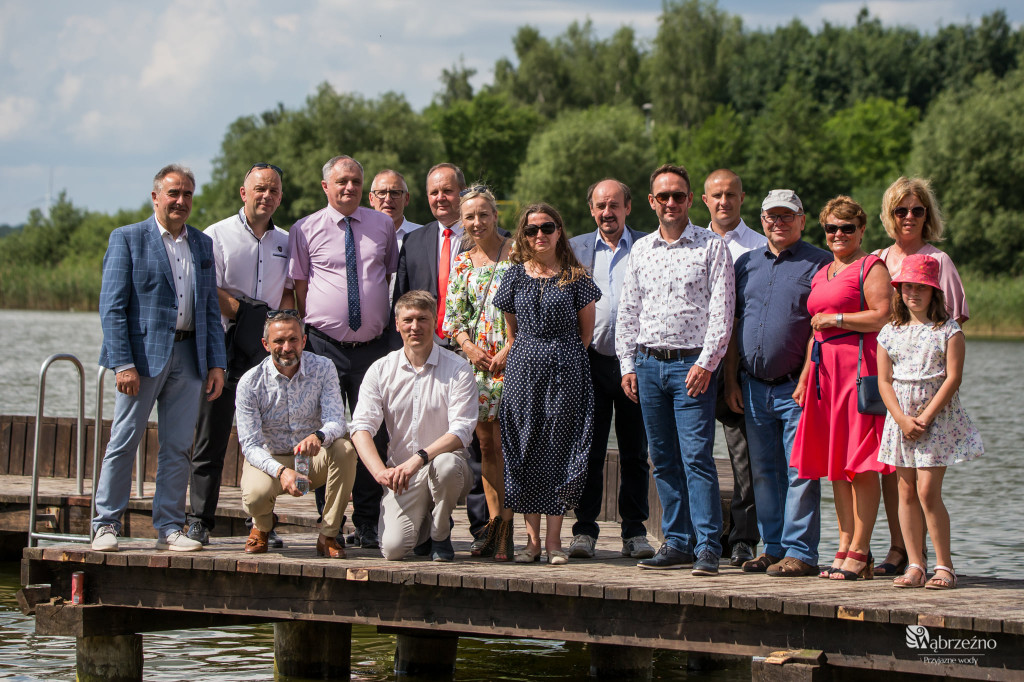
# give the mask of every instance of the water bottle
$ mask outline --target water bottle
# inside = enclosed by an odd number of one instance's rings
[[[309,456],[303,453],[295,455],[294,460],[294,470],[300,475],[296,480],[296,488],[304,495],[309,491],[309,483],[308,478],[310,466],[310,461]]]

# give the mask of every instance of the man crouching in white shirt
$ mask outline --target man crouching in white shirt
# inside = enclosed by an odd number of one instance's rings
[[[326,483],[326,502],[323,512],[323,521],[316,546],[317,555],[332,558],[345,558],[345,550],[336,541],[355,476],[356,454],[351,442],[345,437],[346,425],[337,372],[329,359],[303,351],[306,340],[297,310],[270,310],[264,328],[263,343],[270,355],[244,375],[239,382],[236,397],[236,417],[239,443],[246,460],[241,481],[243,508],[255,521],[245,547],[245,553],[266,553],[269,533],[274,523],[275,499],[284,492],[297,497],[304,494],[299,485],[307,478],[309,491]],[[295,471],[295,457],[302,454],[310,458],[308,477]]]
[[[373,363],[365,375],[350,426],[352,441],[365,467],[385,489],[379,522],[381,551],[386,560],[400,560],[415,548],[418,554],[430,554],[433,561],[453,561],[454,551],[451,542],[451,513],[460,498],[469,492],[473,482],[464,448],[470,444],[477,419],[478,389],[469,365],[463,358],[433,343],[437,306],[435,298],[426,291],[416,290],[403,294],[395,304],[396,324],[404,346]],[[387,464],[382,463],[372,438],[383,420],[390,435]]]

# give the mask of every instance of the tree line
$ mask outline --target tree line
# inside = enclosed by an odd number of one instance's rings
[[[239,181],[254,160],[282,166],[285,201],[274,218],[284,228],[326,203],[319,185],[322,162],[339,152],[359,158],[366,170],[366,185],[382,167],[404,172],[413,198],[406,216],[420,223],[431,219],[423,188],[427,168],[444,159],[463,167],[469,180],[486,182],[503,202],[502,224],[511,225],[517,205],[543,199],[558,207],[573,234],[594,229],[584,199],[588,184],[607,175],[629,183],[635,199],[630,224],[649,230],[655,221],[645,202],[649,171],[664,161],[680,162],[689,169],[699,198],[703,178],[715,168],[727,166],[741,174],[747,194],[743,217],[756,227],[760,200],[771,188],[786,187],[798,191],[808,210],[808,238],[822,244],[816,213],[829,197],[846,192],[862,203],[870,218],[867,247],[883,246],[888,241],[877,217],[884,188],[902,173],[931,177],[948,223],[948,239],[941,244],[961,269],[978,275],[1024,274],[1024,196],[1015,185],[1024,170],[1024,32],[1013,28],[1001,10],[985,16],[978,23],[941,26],[932,33],[884,24],[864,9],[851,27],[825,23],[815,31],[797,19],[773,29],[747,30],[740,19],[706,0],[670,0],[664,5],[655,37],[648,44],[625,25],[606,38],[597,36],[590,21],[572,22],[562,34],[548,39],[532,26],[522,26],[511,41],[516,58],[497,61],[492,82],[475,91],[470,82],[476,72],[460,61],[440,73],[440,88],[430,106],[416,112],[400,93],[367,98],[320,85],[299,108],[278,105],[262,113],[240,117],[227,128],[209,180],[197,195],[191,223],[203,228],[237,210]],[[1,238],[0,305],[12,307],[12,288],[26,294],[50,286],[65,291],[99,286],[99,264],[110,229],[149,214],[148,202],[140,210],[105,214],[79,209],[62,194],[47,214],[34,209],[22,231]],[[12,280],[36,264],[47,269],[40,286]],[[698,197],[691,213],[694,223],[706,224],[709,217]]]

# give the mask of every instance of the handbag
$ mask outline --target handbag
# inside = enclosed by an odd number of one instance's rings
[[[864,333],[859,333],[860,338],[859,345],[857,375],[857,409],[860,414],[880,416],[885,415],[887,411],[878,389],[878,376],[862,376],[861,371],[863,355]],[[861,266],[859,281],[860,288],[861,310],[865,310],[866,304],[863,288],[864,284],[864,271],[867,259],[865,258]]]

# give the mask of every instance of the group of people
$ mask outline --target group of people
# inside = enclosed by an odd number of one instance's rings
[[[894,574],[898,587],[954,588],[947,515],[940,499],[944,466],[982,454],[981,439],[956,397],[965,354],[961,324],[970,314],[956,268],[931,242],[942,238],[942,216],[926,180],[900,178],[886,191],[881,219],[894,244],[873,255],[862,251],[867,215],[851,197],[836,196],[819,213],[829,252],[804,242],[805,210],[794,190],[771,190],[761,203],[762,236],[742,222],[742,179],[725,168],[707,176],[702,197],[712,216],[708,230],[688,218],[694,197],[687,169],[668,163],[652,171],[648,203],[659,224],[650,235],[630,228],[631,189],[612,177],[595,182],[585,196],[597,229],[570,239],[557,208],[541,202],[523,208],[511,235],[499,227],[497,201],[486,186],[467,186],[461,168],[442,162],[428,171],[425,191],[435,220],[422,227],[405,220],[409,186],[396,170],[378,172],[363,208],[363,169],[354,158],[338,155],[322,167],[327,206],[283,231],[271,219],[282,198],[282,169],[258,162],[244,176],[239,213],[201,232],[187,225],[195,183],[190,170],[168,165],[154,178],[152,219],[113,231],[105,260],[100,309],[105,337],[100,363],[115,370],[118,390],[112,433],[100,473],[93,549],[115,552],[130,485],[131,458],[154,404],[158,406],[160,450],[153,518],[160,548],[193,552],[209,542],[232,414],[243,456],[242,499],[253,525],[244,551],[258,554],[282,542],[273,531],[275,498],[314,487],[322,519],[316,554],[342,559],[346,543],[377,549],[389,560],[413,553],[451,562],[452,509],[465,497],[475,557],[555,565],[595,557],[608,439],[613,422],[619,444],[621,552],[646,569],[690,568],[695,576],[717,575],[724,550],[741,570],[783,577],[816,575],[838,580]],[[819,572],[820,478],[833,482],[840,536],[835,562]],[[723,423],[735,480],[727,530],[712,451],[716,420]],[[892,549],[877,567],[868,546],[884,492]],[[656,553],[647,537],[650,464],[661,504],[663,542]],[[925,528],[936,552],[935,576],[926,579]],[[514,515],[523,514],[527,542],[516,551]],[[575,511],[571,543],[563,549],[562,518]],[[341,534],[350,495],[354,535]],[[186,481],[190,478],[191,514],[185,515]]]

